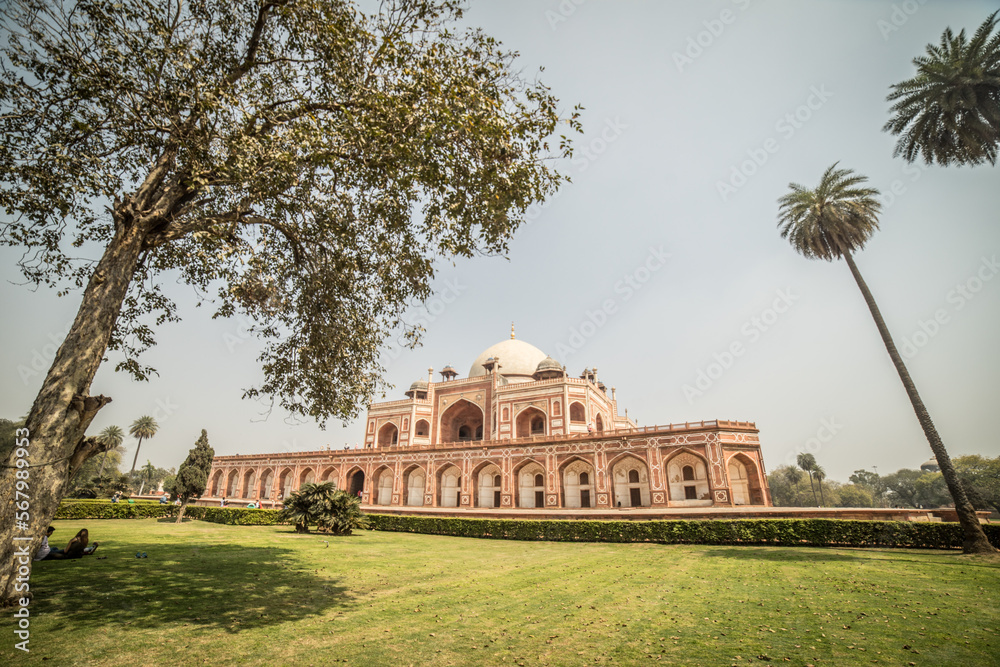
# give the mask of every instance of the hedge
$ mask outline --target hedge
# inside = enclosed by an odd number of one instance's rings
[[[812,546],[882,547],[956,549],[962,547],[962,533],[959,523],[871,521],[824,519],[671,520],[625,521],[551,520],[524,520],[403,516],[368,514],[371,528],[375,530],[496,539],[592,542],[651,542],[669,544]],[[1000,547],[1000,525],[983,525],[990,542]]]
[[[666,544],[879,547],[957,549],[962,547],[962,532],[958,523],[870,521],[822,519],[667,520],[632,521],[528,520],[430,517],[368,514],[370,528],[376,530],[493,539],[592,542],[652,542]],[[90,501],[63,501],[55,515],[55,519],[112,519],[175,517],[179,507],[154,503],[97,503]],[[228,525],[281,525],[279,510],[209,507],[189,505],[185,517]],[[1000,525],[988,524],[982,526],[992,544],[1000,548]]]
[[[59,519],[122,519],[176,517],[180,507],[172,504],[146,503],[131,504],[126,502],[115,503],[72,500],[62,502],[54,518]],[[282,523],[279,519],[280,511],[259,509],[207,507],[188,505],[184,517],[229,525],[274,525]]]

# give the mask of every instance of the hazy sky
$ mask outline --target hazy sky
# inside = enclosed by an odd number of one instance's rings
[[[399,399],[412,381],[452,363],[464,378],[473,359],[485,348],[508,337],[512,319],[519,337],[565,363],[573,376],[594,365],[632,417],[645,426],[717,418],[756,421],[769,470],[789,461],[799,451],[813,451],[831,478],[844,481],[854,469],[918,467],[931,453],[846,263],[806,260],[776,233],[776,201],[793,181],[812,187],[832,162],[861,173],[885,194],[881,229],[857,259],[950,453],[1000,455],[995,427],[1000,373],[1000,242],[998,168],[929,168],[892,158],[894,138],[884,133],[889,86],[915,73],[911,61],[947,27],[975,29],[1000,2],[762,1],[679,2],[494,0],[474,2],[466,18],[520,53],[526,76],[538,70],[568,111],[577,103],[586,107],[575,158],[561,166],[574,179],[513,238],[509,259],[486,258],[441,265],[437,296],[409,314],[426,322],[424,346],[412,351],[386,347],[390,399]],[[194,309],[191,290],[177,286],[183,322],[162,327],[148,360],[160,373],[149,383],[134,383],[105,364],[91,390],[115,398],[99,415],[91,431],[152,414],[161,425],[157,436],[143,445],[139,462],[176,467],[205,427],[217,454],[336,448],[362,441],[363,419],[343,426],[292,425],[276,412],[262,422],[263,405],[241,400],[242,389],[259,380],[258,347],[239,320],[211,321],[209,308]],[[79,293],[64,298],[15,286],[14,252],[3,251],[2,416],[26,414],[57,346],[79,305]]]

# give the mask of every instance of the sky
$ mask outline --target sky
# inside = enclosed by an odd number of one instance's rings
[[[574,157],[556,165],[573,180],[550,200],[529,210],[529,222],[513,238],[508,256],[440,263],[433,297],[407,311],[407,319],[425,326],[423,345],[412,351],[387,340],[383,356],[391,401],[401,399],[411,382],[451,363],[464,378],[478,353],[509,336],[512,321],[519,337],[563,362],[573,376],[597,366],[602,381],[616,388],[619,406],[642,426],[724,418],[757,422],[767,469],[792,462],[799,452],[812,452],[831,478],[844,482],[858,468],[885,473],[918,466],[932,455],[847,264],[804,259],[777,233],[777,200],[793,181],[812,188],[833,162],[864,175],[882,194],[880,229],[856,259],[950,454],[1000,456],[1000,442],[991,421],[998,407],[1000,307],[1000,191],[997,166],[937,168],[893,158],[894,138],[880,130],[889,117],[888,88],[916,73],[912,60],[949,27],[974,31],[1000,1],[790,1],[477,0],[464,18],[520,53],[519,66],[526,77],[539,76],[560,100],[566,115],[579,103],[584,109]],[[240,399],[244,389],[260,381],[259,345],[239,318],[213,321],[186,287],[169,284],[184,321],[161,326],[147,360],[160,374],[141,384],[113,371],[114,357],[100,369],[90,392],[114,397],[90,427],[94,434],[112,423],[126,429],[138,416],[153,415],[161,428],[142,445],[138,465],[177,466],[205,428],[218,455],[336,449],[362,442],[364,414],[349,424],[295,424],[265,404]],[[79,304],[79,292],[63,297],[17,285],[16,252],[3,250],[0,295],[6,316],[0,339],[0,416],[18,418],[26,413]],[[135,440],[127,438],[126,465],[134,458]]]

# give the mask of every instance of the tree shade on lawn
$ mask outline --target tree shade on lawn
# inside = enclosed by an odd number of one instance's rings
[[[163,290],[164,278],[189,284],[218,317],[245,315],[263,342],[262,381],[244,392],[248,398],[267,397],[296,417],[315,420],[350,419],[384,384],[380,345],[401,322],[404,305],[429,297],[437,258],[503,254],[530,205],[551,195],[567,179],[549,165],[572,154],[569,133],[580,129],[577,112],[561,115],[551,90],[490,35],[459,24],[464,8],[451,0],[391,0],[359,6],[340,0],[249,2],[11,0],[0,4],[5,38],[0,46],[0,206],[9,216],[0,240],[23,253],[19,268],[29,284],[84,290],[77,315],[53,361],[25,421],[34,455],[53,464],[31,471],[32,511],[27,531],[36,549],[75,468],[99,449],[86,430],[108,397],[89,396],[93,380],[108,351],[121,355],[116,368],[144,380],[154,371],[140,360],[162,322],[179,319],[177,306]],[[0,504],[0,604],[15,603],[14,503]],[[1,463],[0,498],[14,497],[13,451]],[[416,343],[421,329],[410,325],[403,334]]]
[[[863,295],[890,357],[899,375],[918,419],[946,481],[964,532],[964,552],[969,553],[996,552],[986,537],[943,443],[896,347],[871,293],[855,263],[851,253],[859,251],[878,228],[879,203],[876,189],[861,186],[868,179],[847,169],[838,169],[836,163],[825,171],[814,191],[794,183],[789,185],[791,192],[779,198],[779,226],[782,237],[788,239],[794,249],[807,258],[830,260],[844,257]]]

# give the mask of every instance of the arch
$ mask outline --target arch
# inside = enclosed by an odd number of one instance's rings
[[[558,399],[553,401],[552,410],[552,415],[557,417],[561,415],[561,403]]]
[[[447,465],[438,471],[437,476],[438,501],[438,506],[445,507],[458,507],[461,503],[461,498],[462,476],[461,471],[456,465]]]
[[[266,468],[260,475],[256,498],[266,499],[270,500],[272,495],[272,490],[274,479],[274,471],[270,468]]]
[[[408,432],[409,428],[409,418],[404,417],[403,421],[403,425],[402,428],[403,432]]]
[[[363,494],[365,482],[365,473],[361,468],[355,467],[350,470],[347,475],[347,484],[348,492],[353,496],[361,498]]]
[[[595,418],[595,427],[596,431],[600,432],[604,431],[604,422],[601,414],[597,414]]]
[[[441,414],[440,423],[441,442],[471,441],[477,439],[482,440],[482,428],[484,421],[484,415],[482,409],[477,405],[465,399],[460,399],[455,402]]]
[[[320,476],[318,481],[322,483],[332,481],[335,485],[339,487],[338,481],[335,476],[336,470],[335,466],[329,466],[323,470]]]
[[[576,423],[586,423],[586,411],[584,406],[580,401],[575,401],[570,403],[569,409],[570,421]]]
[[[515,434],[516,438],[546,435],[547,429],[547,419],[545,413],[536,407],[530,406],[520,411],[515,418]]]
[[[239,479],[237,470],[232,470],[229,474],[227,480],[226,488],[223,494],[225,497],[232,498],[236,497],[237,491],[237,487]]]
[[[488,461],[477,468],[473,475],[473,486],[475,507],[495,508],[501,506],[502,472],[498,464]],[[496,483],[500,477],[501,484]]]
[[[734,505],[764,505],[764,496],[758,466],[752,458],[742,453],[738,453],[729,458],[728,468],[733,501]]]
[[[372,504],[383,505],[391,505],[394,481],[393,471],[389,468],[384,466],[374,472],[372,477],[373,481],[373,493]]]
[[[408,506],[424,506],[424,492],[426,485],[426,473],[422,467],[414,465],[407,469],[403,474],[403,480],[406,496],[404,504]]]
[[[514,479],[517,486],[517,506],[523,508],[545,508],[545,468],[535,460],[527,460],[515,469]]]
[[[712,504],[708,474],[708,465],[706,460],[698,454],[688,449],[682,449],[670,456],[664,463],[666,474],[670,501],[674,503],[699,506]]]
[[[252,469],[245,472],[243,477],[242,494],[242,498],[254,498],[254,486],[256,479],[256,471]]]
[[[290,496],[292,489],[292,484],[293,472],[291,468],[285,468],[280,474],[278,484],[279,488],[278,495],[278,499],[281,500]]]
[[[298,484],[296,490],[305,484],[315,483],[315,472],[310,466],[300,472],[298,480]]]
[[[385,447],[394,446],[398,444],[399,431],[394,423],[390,422],[385,424],[379,429],[377,439],[377,447]]]
[[[619,458],[612,468],[612,478],[614,482],[615,502],[616,507],[644,507],[650,505],[649,479],[648,468],[645,462],[630,454],[625,454]]]
[[[509,408],[505,406],[502,410],[502,421],[506,422],[509,421]]]
[[[224,491],[224,487],[222,487],[222,482],[224,474],[223,470],[217,470],[213,475],[210,487],[210,497],[220,497],[220,491]]]
[[[425,419],[418,419],[415,424],[415,436],[420,437],[428,437],[430,432],[430,427],[429,422]]]
[[[594,506],[595,497],[594,478],[594,465],[583,459],[575,458],[565,464],[562,470],[563,499],[564,507],[571,508],[588,508]]]

